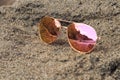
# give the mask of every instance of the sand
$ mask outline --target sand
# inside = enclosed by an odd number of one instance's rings
[[[0,0],[0,80],[120,80],[120,0],[14,0]],[[63,29],[62,33],[60,37],[57,41],[52,44],[47,44],[43,42],[39,39],[38,30],[37,24],[41,18],[46,15],[48,15],[57,18],[59,18],[72,21],[85,23],[94,27],[98,35],[101,39],[97,41],[97,44],[95,49],[89,54],[82,54],[75,51],[71,49],[67,40],[66,36],[66,31]]]

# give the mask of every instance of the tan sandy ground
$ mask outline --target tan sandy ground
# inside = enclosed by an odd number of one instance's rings
[[[17,0],[14,4],[10,6],[8,1],[12,1],[10,0],[0,0],[0,56],[0,80],[120,80],[120,0]],[[64,29],[63,32],[59,40],[50,45],[44,43],[40,40],[39,39],[37,32],[37,27],[36,25],[43,16],[46,16],[44,15],[49,15],[53,17],[59,18],[67,20],[72,20],[78,22],[82,22],[88,24],[92,26],[96,29],[97,33],[101,38],[102,39],[98,41],[96,48],[89,54],[81,54],[76,52],[71,49],[67,41],[65,33],[66,33]],[[1,1],[7,1],[7,3],[6,3]]]
[[[14,0],[0,0],[0,6],[7,5],[11,5],[16,1]]]

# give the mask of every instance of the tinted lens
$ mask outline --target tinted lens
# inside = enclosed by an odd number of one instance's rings
[[[42,40],[47,43],[51,43],[56,40],[58,35],[59,35],[59,31],[61,26],[58,20],[55,19],[47,16],[43,18],[42,18],[38,27],[39,27],[39,32]]]
[[[94,30],[95,29],[90,26],[82,23],[73,23],[69,25],[68,28],[68,40],[72,48],[77,51],[82,52],[90,52],[94,47],[96,43],[97,37],[96,31]]]

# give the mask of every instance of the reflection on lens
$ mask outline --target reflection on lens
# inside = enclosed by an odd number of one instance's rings
[[[73,23],[69,25],[68,28],[68,40],[70,44],[73,49],[79,52],[87,52],[85,53],[92,51],[92,50],[94,47],[96,43],[97,37],[96,31],[94,30],[95,29],[90,26],[82,23]]]
[[[56,40],[58,35],[59,35],[59,31],[61,26],[59,22],[58,20],[57,22],[57,20],[47,16],[43,18],[42,18],[38,27],[39,27],[39,33],[41,37],[42,40],[47,43],[51,43]]]

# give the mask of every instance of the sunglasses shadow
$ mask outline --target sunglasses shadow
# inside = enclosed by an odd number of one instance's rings
[[[104,51],[106,53],[108,50],[108,48],[104,46],[100,45],[97,45],[93,51],[94,52]]]
[[[69,46],[68,42],[67,41],[62,39],[57,39],[59,40],[54,41],[56,42],[50,43],[50,45],[55,46],[63,46],[63,45],[67,47]]]

